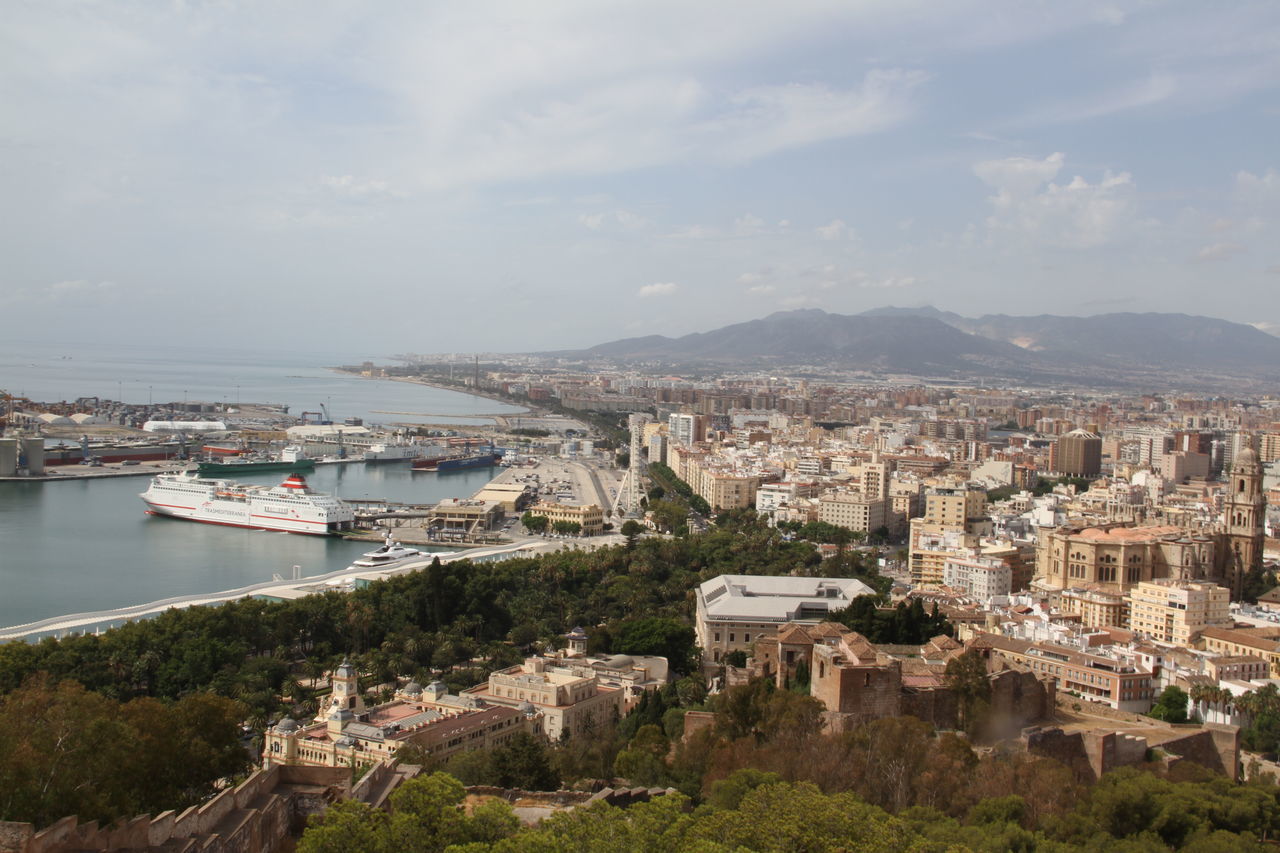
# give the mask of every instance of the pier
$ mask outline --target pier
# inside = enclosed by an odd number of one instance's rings
[[[62,637],[68,634],[95,632],[115,627],[129,621],[156,616],[170,609],[202,605],[213,605],[249,597],[283,600],[343,589],[350,589],[360,584],[422,569],[438,558],[442,563],[460,559],[491,560],[532,555],[540,551],[557,550],[558,544],[547,542],[527,542],[505,546],[451,553],[425,555],[424,559],[392,568],[355,571],[344,569],[299,580],[274,580],[212,594],[173,597],[135,606],[55,617],[0,629],[0,642],[20,639],[37,640],[46,636]]]

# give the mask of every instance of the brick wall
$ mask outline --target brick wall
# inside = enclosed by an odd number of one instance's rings
[[[198,848],[205,853],[268,853],[278,847],[311,811],[322,810],[329,802],[346,792],[350,773],[348,769],[276,766],[256,772],[238,787],[226,790],[202,805],[190,807],[178,815],[169,810],[153,818],[144,815],[101,828],[96,822],[80,824],[76,816],[68,816],[37,832],[28,824],[0,823],[0,853],[71,853],[75,851],[138,850],[166,846],[175,851]]]

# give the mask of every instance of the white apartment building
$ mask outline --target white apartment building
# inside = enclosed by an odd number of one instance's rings
[[[996,596],[1010,595],[1012,585],[1012,569],[1007,563],[995,559],[980,557],[948,556],[944,564],[943,573],[943,585],[962,590],[967,594],[977,599],[984,600]]]

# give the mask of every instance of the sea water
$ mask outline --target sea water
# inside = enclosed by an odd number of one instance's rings
[[[147,476],[28,483],[0,482],[0,628],[54,616],[123,607],[175,596],[216,592],[270,580],[275,573],[288,578],[296,564],[304,577],[339,570],[375,544],[210,525],[145,515],[139,494],[147,488]],[[7,343],[0,345],[0,388],[40,399],[73,399],[84,396],[119,397],[114,383],[125,389],[124,402],[145,402],[148,387],[156,400],[172,401],[185,390],[191,400],[219,401],[237,388],[243,401],[285,403],[292,412],[317,409],[323,401],[337,419],[356,414],[370,422],[374,410],[457,414],[464,423],[465,415],[518,410],[490,400],[410,383],[369,380],[330,372],[323,365],[364,360],[358,355],[252,353],[197,349],[161,356],[136,346],[73,349],[64,344],[23,349]],[[491,479],[498,469],[479,468],[441,474],[412,471],[407,461],[322,465],[306,477],[313,487],[349,499],[381,498],[405,503],[431,503],[447,497],[469,497]],[[243,482],[275,484],[284,474],[243,476]]]

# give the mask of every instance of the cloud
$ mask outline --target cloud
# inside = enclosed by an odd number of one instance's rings
[[[624,209],[618,209],[610,212],[599,212],[591,214],[582,214],[578,216],[578,222],[588,229],[598,231],[610,225],[625,231],[635,231],[646,227],[651,223],[644,217]]]
[[[642,286],[637,292],[637,296],[641,298],[647,298],[657,296],[664,296],[674,294],[679,289],[677,284],[672,282],[656,283]]]
[[[1056,152],[1041,160],[1023,157],[1015,157],[979,162],[973,166],[973,172],[983,181],[994,188],[1002,191],[1024,195],[1029,194],[1045,183],[1052,180],[1062,168],[1065,158],[1062,153]]]
[[[699,224],[680,226],[674,231],[663,236],[673,239],[695,241],[717,238],[722,236],[722,232],[716,228]]]
[[[761,233],[764,229],[764,220],[752,214],[748,213],[740,217],[735,218],[733,225],[733,231],[736,235],[743,236],[749,236]]]
[[[1245,247],[1234,243],[1219,242],[1201,248],[1192,259],[1193,262],[1210,262],[1224,259],[1245,251]]]
[[[749,287],[747,292],[753,294],[762,295],[774,293],[778,289],[773,285],[765,284],[762,284]]]
[[[1247,324],[1261,331],[1276,336],[1280,336],[1280,323],[1261,321]]]
[[[1064,123],[1095,119],[1160,103],[1174,98],[1180,92],[1179,81],[1175,76],[1167,73],[1154,73],[1147,77],[1125,83],[1117,87],[1058,102],[1036,110],[1020,119],[1016,124],[1025,125]]]
[[[782,307],[793,308],[817,304],[821,301],[815,296],[801,293],[782,298],[779,303]]]
[[[1020,157],[980,162],[973,166],[973,173],[997,192],[988,199],[994,209],[986,221],[990,233],[1018,236],[1036,245],[1063,248],[1093,248],[1116,241],[1135,224],[1136,208],[1134,181],[1128,171],[1117,174],[1107,171],[1096,184],[1077,175],[1068,183],[1053,183],[1065,162],[1064,154],[1055,153],[1042,160]]]
[[[1244,170],[1237,173],[1235,181],[1235,189],[1237,197],[1242,201],[1253,203],[1265,203],[1280,200],[1280,172],[1273,168],[1269,168],[1260,176]]]
[[[846,223],[840,219],[836,219],[825,225],[815,229],[816,233],[824,240],[836,240],[841,238],[846,235],[848,229]]]
[[[377,180],[361,180],[349,175],[340,176],[323,176],[320,180],[320,185],[338,197],[355,200],[399,199],[407,197],[407,193],[392,187],[387,181]]]
[[[105,302],[115,302],[123,293],[115,281],[107,280],[74,279],[76,280],[62,280],[41,285],[13,288],[7,293],[0,292],[0,304],[39,303],[57,303],[74,301],[79,304],[95,304]]]
[[[694,136],[711,144],[704,151],[714,157],[725,156],[732,162],[745,162],[785,150],[797,148],[828,140],[846,138],[882,131],[901,123],[913,114],[912,91],[928,80],[930,75],[917,70],[899,69],[874,69],[866,73],[860,87],[842,90],[819,84],[792,84],[745,89],[732,96],[721,114],[697,127]]]
[[[867,280],[860,282],[858,286],[863,288],[882,289],[894,289],[912,287],[920,283],[920,280],[912,276],[891,276],[877,280]]]

